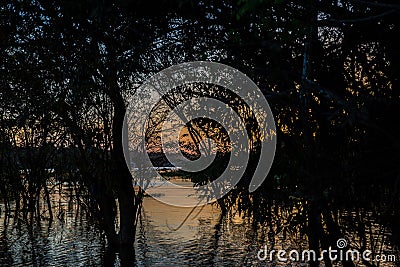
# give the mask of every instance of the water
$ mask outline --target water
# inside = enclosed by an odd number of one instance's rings
[[[165,205],[149,197],[144,198],[142,218],[137,230],[137,239],[135,245],[136,266],[244,266],[256,260],[257,247],[252,240],[252,233],[245,221],[234,218],[230,220],[221,220],[219,209],[214,205],[207,205],[193,210],[189,208],[181,208]],[[2,214],[0,221],[0,266],[103,266],[107,261],[106,244],[97,229],[79,208],[76,202],[72,202],[64,195],[53,194],[51,199],[54,206],[54,219],[52,223],[44,219],[39,222],[21,218],[23,216],[7,218]],[[119,266],[118,254],[113,261],[115,266]]]
[[[139,229],[138,240],[136,247],[137,255],[137,266],[245,266],[256,262],[257,245],[253,238],[253,233],[250,229],[245,221],[235,218],[232,220],[220,220],[220,213],[216,206],[208,205],[195,209],[191,214],[191,209],[167,206],[153,199],[147,198],[144,204],[144,211],[145,221]],[[187,220],[181,227],[179,227],[188,215],[190,214]]]
[[[149,197],[145,197],[143,205],[142,217],[138,226],[133,265],[140,266],[268,266],[271,264],[257,260],[257,251],[266,243],[266,230],[260,229],[256,231],[252,230],[251,221],[241,218],[238,214],[222,218],[219,208],[214,205],[207,205],[193,210],[189,208],[181,208],[165,205]],[[25,219],[21,216],[6,218],[3,213],[0,218],[0,266],[120,266],[121,259],[119,255],[108,251],[105,241],[93,223],[87,217],[77,204],[68,197],[69,191],[52,194],[52,203],[55,220],[50,224],[46,218],[46,209],[42,206],[43,218],[40,222],[31,221],[29,217]],[[285,248],[307,248],[307,243],[301,238],[293,239],[277,236],[275,246]],[[288,266],[285,262],[275,262],[274,265]],[[395,266],[392,262],[379,266]],[[297,263],[290,266],[304,266],[304,263]],[[4,204],[1,208],[4,212]]]
[[[0,243],[1,251],[0,266],[101,266],[101,257],[99,257],[104,251],[104,246],[101,241],[99,232],[93,224],[88,223],[85,216],[79,210],[76,204],[71,207],[60,195],[52,195],[52,201],[56,208],[53,212],[57,215],[51,225],[47,219],[37,222],[29,218],[15,217],[16,216],[5,218],[3,213],[0,221]],[[5,207],[1,207],[3,211]]]

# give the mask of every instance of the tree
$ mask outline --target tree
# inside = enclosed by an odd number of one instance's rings
[[[215,60],[235,67],[247,74],[257,83],[271,104],[279,128],[276,164],[263,187],[253,194],[248,194],[245,182],[219,203],[228,207],[239,202],[240,210],[255,217],[261,223],[274,216],[274,198],[291,212],[293,221],[308,234],[310,248],[316,249],[330,247],[342,233],[334,214],[343,208],[359,212],[364,204],[398,207],[398,163],[398,157],[389,158],[398,154],[398,123],[392,123],[388,118],[399,109],[399,59],[397,35],[399,28],[397,17],[400,8],[396,2],[378,2],[354,0],[342,1],[263,1],[249,0],[240,2],[218,1],[196,2],[191,1],[161,2],[155,11],[152,2],[68,1],[63,3],[44,1],[2,3],[0,7],[2,19],[0,30],[2,34],[1,96],[13,105],[2,110],[16,110],[17,104],[25,104],[26,112],[46,124],[57,123],[56,131],[80,154],[76,164],[82,180],[95,201],[93,208],[110,243],[132,245],[143,194],[143,190],[133,191],[131,176],[125,164],[122,151],[122,127],[128,96],[137,93],[137,87],[149,75],[176,63],[194,60]],[[367,191],[383,182],[384,188],[370,199],[363,198],[351,189],[358,185]],[[398,213],[379,217],[394,230]],[[378,198],[389,187],[391,200]],[[391,169],[390,175],[377,174],[380,169]],[[2,125],[15,114],[4,114]],[[118,213],[120,220],[119,227],[114,227]],[[294,207],[302,212],[293,212]],[[245,178],[252,176],[250,171]],[[198,121],[205,126],[211,125]]]

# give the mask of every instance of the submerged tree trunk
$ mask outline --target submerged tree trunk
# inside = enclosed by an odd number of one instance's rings
[[[96,201],[99,207],[99,212],[100,226],[105,233],[109,244],[112,246],[119,243],[118,242],[117,236],[116,232],[115,227],[117,211],[114,195],[104,186],[103,189],[97,191]]]
[[[119,215],[120,219],[119,242],[122,245],[133,245],[135,238],[136,214],[139,202],[135,201],[137,196],[135,194],[130,173],[128,173],[125,170],[120,179],[118,187],[118,193]]]
[[[118,241],[120,245],[124,245],[133,246],[135,239],[135,232],[137,213],[140,212],[140,207],[142,199],[140,194],[135,194],[135,192],[132,181],[132,177],[128,167],[125,161],[123,149],[123,127],[125,112],[126,110],[124,100],[120,94],[114,94],[114,108],[115,108],[112,128],[113,138],[113,151],[112,149],[113,173],[110,175],[115,175],[113,184],[117,196],[119,208],[119,217],[120,221],[118,237]]]

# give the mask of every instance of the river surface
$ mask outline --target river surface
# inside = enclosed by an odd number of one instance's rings
[[[170,206],[162,203],[150,197],[144,199],[142,216],[138,226],[135,247],[133,265],[140,266],[276,266],[257,258],[257,253],[266,241],[262,239],[258,229],[258,235],[253,231],[249,221],[242,218],[238,215],[222,218],[217,206],[210,204],[195,209]],[[109,255],[106,250],[106,245],[104,239],[96,228],[81,211],[76,202],[68,198],[68,192],[52,194],[52,205],[54,209],[54,221],[50,224],[46,217],[46,211],[43,207],[43,219],[39,222],[32,222],[19,216],[6,217],[2,211],[0,219],[0,266],[121,266],[119,254]],[[303,248],[308,245],[304,242],[296,243],[278,238],[275,246],[289,248]],[[280,263],[281,266],[307,266],[303,263],[292,264]],[[397,266],[392,263],[379,266]],[[4,212],[4,205],[0,204],[0,209]]]
[[[237,217],[220,219],[220,212],[217,206],[210,204],[195,209],[170,206],[162,203],[150,197],[145,197],[143,205],[142,218],[138,226],[135,247],[135,265],[140,266],[254,266],[257,262],[256,254],[259,247],[253,239],[253,233],[248,226],[247,222]],[[71,202],[66,195],[55,194],[52,198],[54,209],[54,219],[51,224],[43,217],[40,223],[14,216],[5,217],[3,212],[0,219],[0,266],[103,266],[107,260],[106,245],[98,230],[80,211],[76,202]],[[120,266],[118,255],[113,260],[115,266]],[[4,205],[0,208],[4,211]]]

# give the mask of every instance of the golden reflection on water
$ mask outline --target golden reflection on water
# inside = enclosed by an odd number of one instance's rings
[[[183,240],[189,240],[193,238],[193,229],[200,227],[200,222],[207,221],[211,229],[217,224],[220,216],[220,211],[214,204],[210,204],[199,207],[190,208],[188,207],[178,207],[165,204],[148,196],[144,201],[142,215],[161,231],[165,231],[165,233],[172,233]]]
[[[222,218],[220,210],[214,203],[194,208],[170,206],[150,197],[145,197],[143,204],[143,212],[137,231],[137,240],[135,244],[135,255],[137,266],[268,266],[272,263],[258,261],[256,256],[258,250],[266,244],[270,245],[268,235],[271,225],[266,225],[253,230],[251,218],[242,217],[237,213]],[[5,220],[4,212],[0,218],[0,266],[101,266],[105,256],[104,243],[101,239],[98,230],[79,211],[76,200],[71,201],[70,196],[74,193],[65,187],[62,192],[52,193],[52,204],[54,208],[54,222],[50,225],[45,219],[31,227],[21,218],[11,217]],[[274,249],[307,249],[306,237],[297,234],[285,237],[280,233],[275,236]],[[379,224],[371,224],[370,233],[371,240],[378,241],[377,234],[384,240]],[[357,248],[358,239],[354,237],[350,241],[353,246]],[[383,251],[390,251],[391,247],[382,242]],[[273,262],[273,266],[287,266],[287,263]],[[304,263],[291,263],[291,266],[305,266]],[[44,204],[41,208],[44,216],[46,214],[46,207]],[[4,210],[4,205],[0,203],[1,209]],[[11,265],[9,261],[12,257],[13,261]],[[395,266],[385,264],[379,266]],[[350,212],[347,216],[353,216]]]

